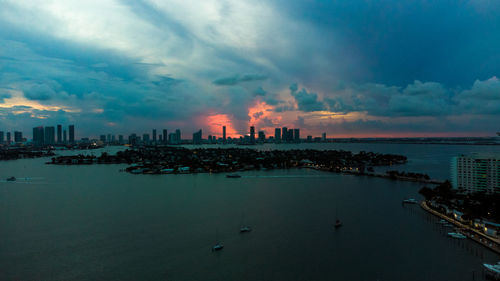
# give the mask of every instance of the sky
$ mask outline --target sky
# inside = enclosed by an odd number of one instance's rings
[[[77,138],[105,134],[149,133],[153,128],[173,130],[180,128],[185,138],[191,138],[193,132],[201,128],[205,138],[208,134],[221,135],[221,126],[226,125],[231,136],[246,134],[252,125],[272,136],[275,127],[301,128],[302,137],[326,132],[328,137],[414,137],[437,136],[491,136],[500,130],[500,59],[500,2],[495,0],[443,0],[439,1],[389,0],[286,0],[176,0],[22,1],[0,0],[0,131],[20,130],[30,137],[32,127],[76,124]]]

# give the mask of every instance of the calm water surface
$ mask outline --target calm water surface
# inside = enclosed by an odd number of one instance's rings
[[[460,241],[450,239],[445,235],[449,230],[437,224],[435,219],[416,206],[401,206],[401,200],[406,197],[418,197],[419,184],[333,174],[309,170],[254,171],[245,173],[238,179],[227,179],[223,174],[171,175],[160,176],[136,175],[119,172],[125,165],[61,166],[42,165],[48,159],[28,159],[0,163],[0,178],[14,175],[20,179],[16,182],[0,182],[0,280],[474,280],[483,280],[481,263],[500,261],[499,256],[468,240]],[[441,146],[437,148],[424,145],[415,147],[408,146],[406,151],[413,167],[426,166],[419,162],[438,154],[435,173],[444,175],[449,171],[449,163],[442,167],[443,159],[456,152],[457,146]],[[347,145],[336,149],[402,153],[383,146],[368,147],[355,144],[351,148]],[[224,251],[214,253],[210,250],[217,239],[225,245]],[[254,228],[251,233],[239,234],[240,224],[249,224]],[[336,231],[332,225],[338,215],[345,225]]]

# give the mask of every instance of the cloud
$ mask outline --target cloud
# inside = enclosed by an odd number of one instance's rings
[[[12,97],[13,96],[9,93],[0,93],[0,103],[4,103],[4,100]]]
[[[264,96],[268,93],[260,86],[253,92],[255,94],[253,95],[260,96]]]
[[[297,84],[293,84],[289,87],[290,89],[290,94],[294,97],[296,102],[297,102],[298,110],[306,112],[316,111],[320,111],[326,108],[324,103],[318,100],[318,95],[315,93],[308,93],[306,89],[302,88],[299,92]]]
[[[202,3],[180,0],[164,2],[151,0],[89,1],[19,1],[5,0],[0,11],[0,88],[12,96],[0,95],[1,106],[17,107],[2,125],[19,124],[29,126],[39,123],[42,116],[46,122],[79,121],[82,132],[90,134],[98,130],[142,130],[156,126],[176,126],[187,130],[196,129],[194,121],[207,114],[224,114],[235,120],[237,130],[244,131],[252,117],[248,110],[259,100],[271,106],[274,115],[266,120],[293,123],[300,115],[308,127],[324,120],[312,120],[311,113],[325,112],[331,116],[361,113],[365,125],[378,129],[405,120],[405,125],[390,127],[397,131],[406,128],[438,130],[435,124],[419,123],[422,128],[413,127],[410,120],[423,119],[455,126],[449,119],[460,120],[465,124],[464,119],[479,120],[487,115],[494,121],[498,120],[500,106],[498,79],[491,76],[500,74],[499,40],[496,28],[499,24],[498,3],[481,1],[471,1],[465,5],[448,0],[433,6],[413,1],[389,1],[377,6],[357,0],[347,3],[336,1],[291,1],[209,0]],[[19,105],[24,104],[33,108],[22,114]],[[344,125],[364,129],[350,120]],[[369,122],[367,118],[378,118],[384,121]],[[117,126],[107,127],[108,122],[114,122]],[[489,131],[496,126],[490,122]]]
[[[241,76],[239,75],[235,75],[214,80],[212,83],[219,86],[231,86],[236,85],[243,82],[259,81],[268,79],[266,78],[268,77],[264,75],[254,74],[248,74]]]

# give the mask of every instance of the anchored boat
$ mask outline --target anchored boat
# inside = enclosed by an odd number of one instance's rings
[[[495,265],[496,264],[483,264],[486,270],[485,271],[487,275],[491,277],[495,280],[500,280],[500,262]]]

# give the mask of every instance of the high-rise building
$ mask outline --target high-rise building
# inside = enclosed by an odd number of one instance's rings
[[[259,131],[258,134],[258,140],[260,143],[264,143],[266,138],[265,136],[265,132],[263,131]]]
[[[100,135],[100,141],[104,143],[106,143],[106,135]]]
[[[175,136],[176,134],[176,144],[181,144],[181,133],[180,129],[176,129]]]
[[[275,142],[279,143],[281,140],[281,128],[275,128],[275,132],[274,137]]]
[[[57,142],[58,144],[62,143],[62,125],[59,125],[58,123],[57,128]]]
[[[296,128],[294,130],[294,141],[296,142],[300,142],[300,129]]]
[[[75,142],[75,130],[74,125],[69,125],[69,142],[70,144],[74,144]]]
[[[500,157],[495,157],[488,155],[483,156],[475,155],[468,156],[462,155],[452,159],[451,169],[452,173],[452,185],[454,188],[466,193],[484,192],[489,194],[494,193],[500,193]]]
[[[47,145],[54,145],[55,143],[55,127],[51,126],[44,128],[44,144]]]
[[[176,144],[176,135],[177,137],[176,133],[169,133],[168,138],[168,143],[171,144]]]
[[[14,139],[15,143],[19,143],[23,142],[23,139],[22,132],[18,131],[15,131],[14,134]]]
[[[250,128],[250,141],[251,143],[255,143],[255,128],[256,127],[252,126]]]
[[[326,132],[323,132],[322,135],[322,141],[325,142],[326,142],[327,138],[326,137]]]
[[[283,127],[281,133],[282,131],[282,136],[281,138],[282,142],[286,142],[286,141],[288,137],[288,132],[287,127]]]
[[[119,135],[118,138],[119,144],[124,144],[124,139],[123,135]]]
[[[6,132],[6,144],[9,145],[11,144],[11,132]]]
[[[145,144],[149,144],[150,142],[150,135],[148,133],[144,133],[143,136],[143,143]]]
[[[167,129],[163,129],[163,143],[166,144],[168,143],[168,134]]]
[[[201,144],[202,142],[202,131],[201,129],[197,132],[193,133],[193,144]]]
[[[36,146],[43,146],[44,144],[44,127],[42,126],[37,127],[33,128],[33,145]]]
[[[67,130],[63,130],[63,143],[66,144],[67,142]]]
[[[289,129],[287,130],[287,134],[286,141],[288,142],[292,142],[294,138],[294,131],[293,129]]]
[[[152,130],[152,134],[153,140],[152,138],[153,143],[156,143],[157,139],[157,133],[156,129],[154,129]]]
[[[4,132],[2,131],[0,131],[0,144],[3,144],[4,140]]]
[[[222,127],[223,131],[223,142],[226,143],[226,139],[227,141],[226,136],[226,126],[224,126]]]
[[[134,134],[129,135],[128,140],[130,145],[136,145],[137,143],[137,136],[134,132]]]

